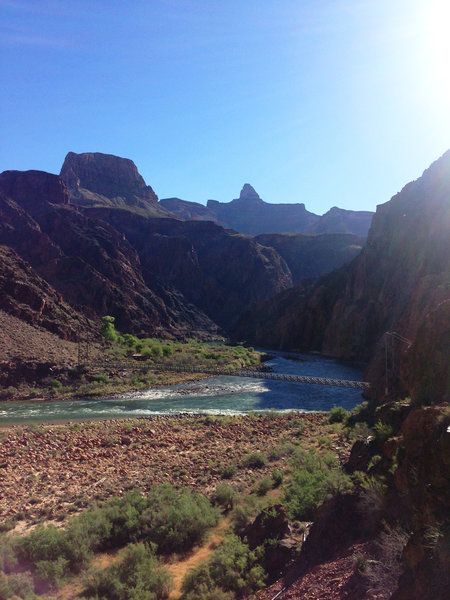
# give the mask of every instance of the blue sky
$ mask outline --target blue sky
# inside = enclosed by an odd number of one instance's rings
[[[209,197],[225,202],[237,197],[243,184],[249,181],[267,202],[304,202],[309,210],[320,215],[333,206],[358,210],[374,210],[376,205],[385,202],[450,147],[449,10],[447,0],[133,0],[0,0],[0,130],[0,169],[39,169],[58,173],[67,152],[104,152],[131,158],[160,198],[172,196],[204,203]]]

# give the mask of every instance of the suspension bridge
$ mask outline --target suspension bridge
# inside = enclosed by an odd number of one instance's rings
[[[362,381],[346,380],[309,376],[275,373],[268,369],[254,370],[247,369],[233,370],[229,370],[207,367],[188,365],[172,365],[164,363],[155,363],[147,364],[114,362],[90,362],[89,366],[105,369],[124,370],[132,369],[136,371],[164,371],[188,373],[198,373],[217,376],[230,376],[247,377],[259,379],[276,380],[301,383],[366,390],[370,389],[370,383]]]

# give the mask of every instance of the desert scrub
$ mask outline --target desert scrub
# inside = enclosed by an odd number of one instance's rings
[[[241,598],[253,593],[264,585],[266,575],[259,562],[262,558],[263,548],[258,548],[252,551],[240,538],[234,535],[230,535],[212,552],[210,560],[206,563],[201,564],[194,569],[188,572],[183,581],[182,588],[182,600],[199,600],[203,598]],[[215,590],[219,591],[222,595],[211,595]],[[226,592],[234,594],[226,596]]]
[[[44,579],[52,586],[59,586],[67,575],[85,570],[91,560],[94,552],[124,546],[129,543],[143,540],[154,545],[157,553],[163,554],[184,551],[201,542],[209,529],[217,524],[221,512],[211,504],[207,498],[188,489],[176,489],[168,483],[152,487],[147,497],[143,497],[138,491],[128,492],[122,497],[115,497],[101,506],[87,510],[68,521],[64,529],[42,524],[25,536],[1,538],[4,542],[0,551],[0,566],[3,571],[12,571],[20,561],[29,565],[40,579]],[[143,555],[143,549],[138,551]]]
[[[333,408],[329,411],[328,418],[329,423],[340,423],[345,422],[349,415],[349,412],[342,407],[337,406],[333,406]]]
[[[242,457],[241,462],[242,467],[247,468],[260,468],[264,467],[267,463],[267,457],[263,454],[259,452],[248,454]]]
[[[86,580],[84,592],[86,598],[106,598],[110,600],[132,600],[143,599],[163,600],[168,598],[173,586],[173,578],[166,568],[159,561],[151,548],[141,543],[128,545],[120,554],[118,562],[104,569],[89,571]]]
[[[272,487],[272,480],[270,477],[266,476],[260,480],[255,483],[252,490],[256,495],[261,496],[265,496]]]
[[[226,512],[232,509],[236,498],[236,492],[229,484],[225,483],[219,483],[216,487],[215,491],[211,495],[211,502],[215,505],[221,506]]]
[[[237,471],[237,466],[233,463],[230,464],[221,466],[219,469],[219,475],[220,475],[222,479],[230,479],[236,475]]]
[[[338,493],[343,493],[351,490],[352,486],[351,479],[341,471],[337,464],[336,457],[330,453],[320,453],[312,451],[308,452],[298,449],[294,455],[292,462],[293,471],[291,476],[289,485],[284,490],[283,499],[289,519],[305,520],[313,520],[317,509],[324,500]]]

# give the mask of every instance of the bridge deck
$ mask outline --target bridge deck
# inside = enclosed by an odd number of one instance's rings
[[[90,365],[104,368],[125,369],[141,370],[143,371],[154,370],[195,373],[202,373],[220,376],[234,376],[273,380],[279,380],[293,382],[359,389],[368,390],[370,387],[370,383],[361,381],[346,380],[342,380],[320,377],[285,374],[262,370],[227,370],[215,368],[199,367],[188,365],[147,364],[131,363],[90,363]]]

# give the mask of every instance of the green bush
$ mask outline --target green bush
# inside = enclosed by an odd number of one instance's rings
[[[346,411],[343,407],[337,406],[333,406],[333,407],[329,412],[328,419],[330,423],[337,423],[346,421],[346,420],[349,415],[348,411]]]
[[[263,510],[267,503],[266,499],[253,495],[246,495],[238,499],[240,501],[235,501],[235,505],[231,514],[231,519],[233,530],[237,533],[241,533],[248,524],[252,520]]]
[[[231,479],[237,472],[237,466],[234,464],[229,464],[221,467],[220,466],[219,472],[220,476],[224,479]]]
[[[141,534],[157,545],[160,552],[165,553],[184,551],[202,541],[208,529],[217,524],[220,514],[218,510],[211,505],[208,499],[200,494],[187,489],[177,490],[170,484],[162,484],[151,489],[147,499],[147,506],[141,517],[142,525]]]
[[[106,341],[113,342],[117,342],[119,339],[119,335],[116,331],[114,326],[115,318],[109,315],[102,317],[102,322],[100,332],[102,336]]]
[[[48,561],[38,561],[36,564],[36,569],[37,573],[41,578],[49,583],[53,587],[58,587],[61,585],[68,570],[68,560],[62,556],[57,559]]]
[[[242,466],[246,468],[261,468],[267,464],[267,457],[263,454],[259,452],[255,452],[244,456],[241,462]]]
[[[8,575],[0,572],[0,600],[12,600],[13,598],[17,598],[21,600],[32,600],[36,597],[34,593],[34,585],[31,573],[25,572]]]
[[[16,543],[15,539],[9,536],[3,535],[0,538],[0,572],[3,572],[7,574],[14,571],[18,564],[17,556],[15,550]]]
[[[233,508],[233,506],[236,494],[233,488],[229,484],[225,483],[219,483],[216,487],[215,491],[211,494],[211,501],[213,504],[221,506],[227,511]]]
[[[339,493],[343,493],[350,490],[352,486],[350,478],[341,471],[336,464],[336,458],[330,453],[317,453],[298,450],[295,454],[292,462],[295,469],[292,474],[289,487],[284,491],[284,502],[289,518],[301,520],[313,520],[317,509],[325,499]]]
[[[265,496],[270,489],[272,489],[272,481],[270,477],[266,476],[254,484],[253,491],[259,496]]]
[[[387,440],[393,433],[393,429],[391,425],[385,424],[380,421],[378,421],[374,426],[375,437],[376,441],[380,444],[384,444]]]
[[[100,598],[105,598],[109,600],[162,600],[167,598],[173,588],[173,580],[171,575],[155,556],[150,548],[142,543],[128,545],[121,553],[119,561],[105,569],[90,571],[87,576],[84,593],[87,597]]]
[[[253,551],[235,535],[230,535],[212,553],[209,561],[188,572],[183,581],[181,599],[186,600],[197,600],[201,598],[214,598],[210,594],[217,588],[223,592],[232,592],[237,598],[246,596],[263,587],[266,576],[263,569],[259,563],[263,554],[263,548],[258,548]],[[226,598],[234,596],[221,596]]]
[[[98,374],[93,377],[94,382],[101,384],[108,384],[110,381],[108,376]]]
[[[63,386],[63,385],[60,381],[56,379],[52,379],[49,383],[50,387],[54,389],[54,390],[58,390],[62,388]]]
[[[284,478],[284,474],[282,470],[274,469],[271,474],[271,475],[273,482],[273,486],[274,488],[279,487],[282,483]]]

